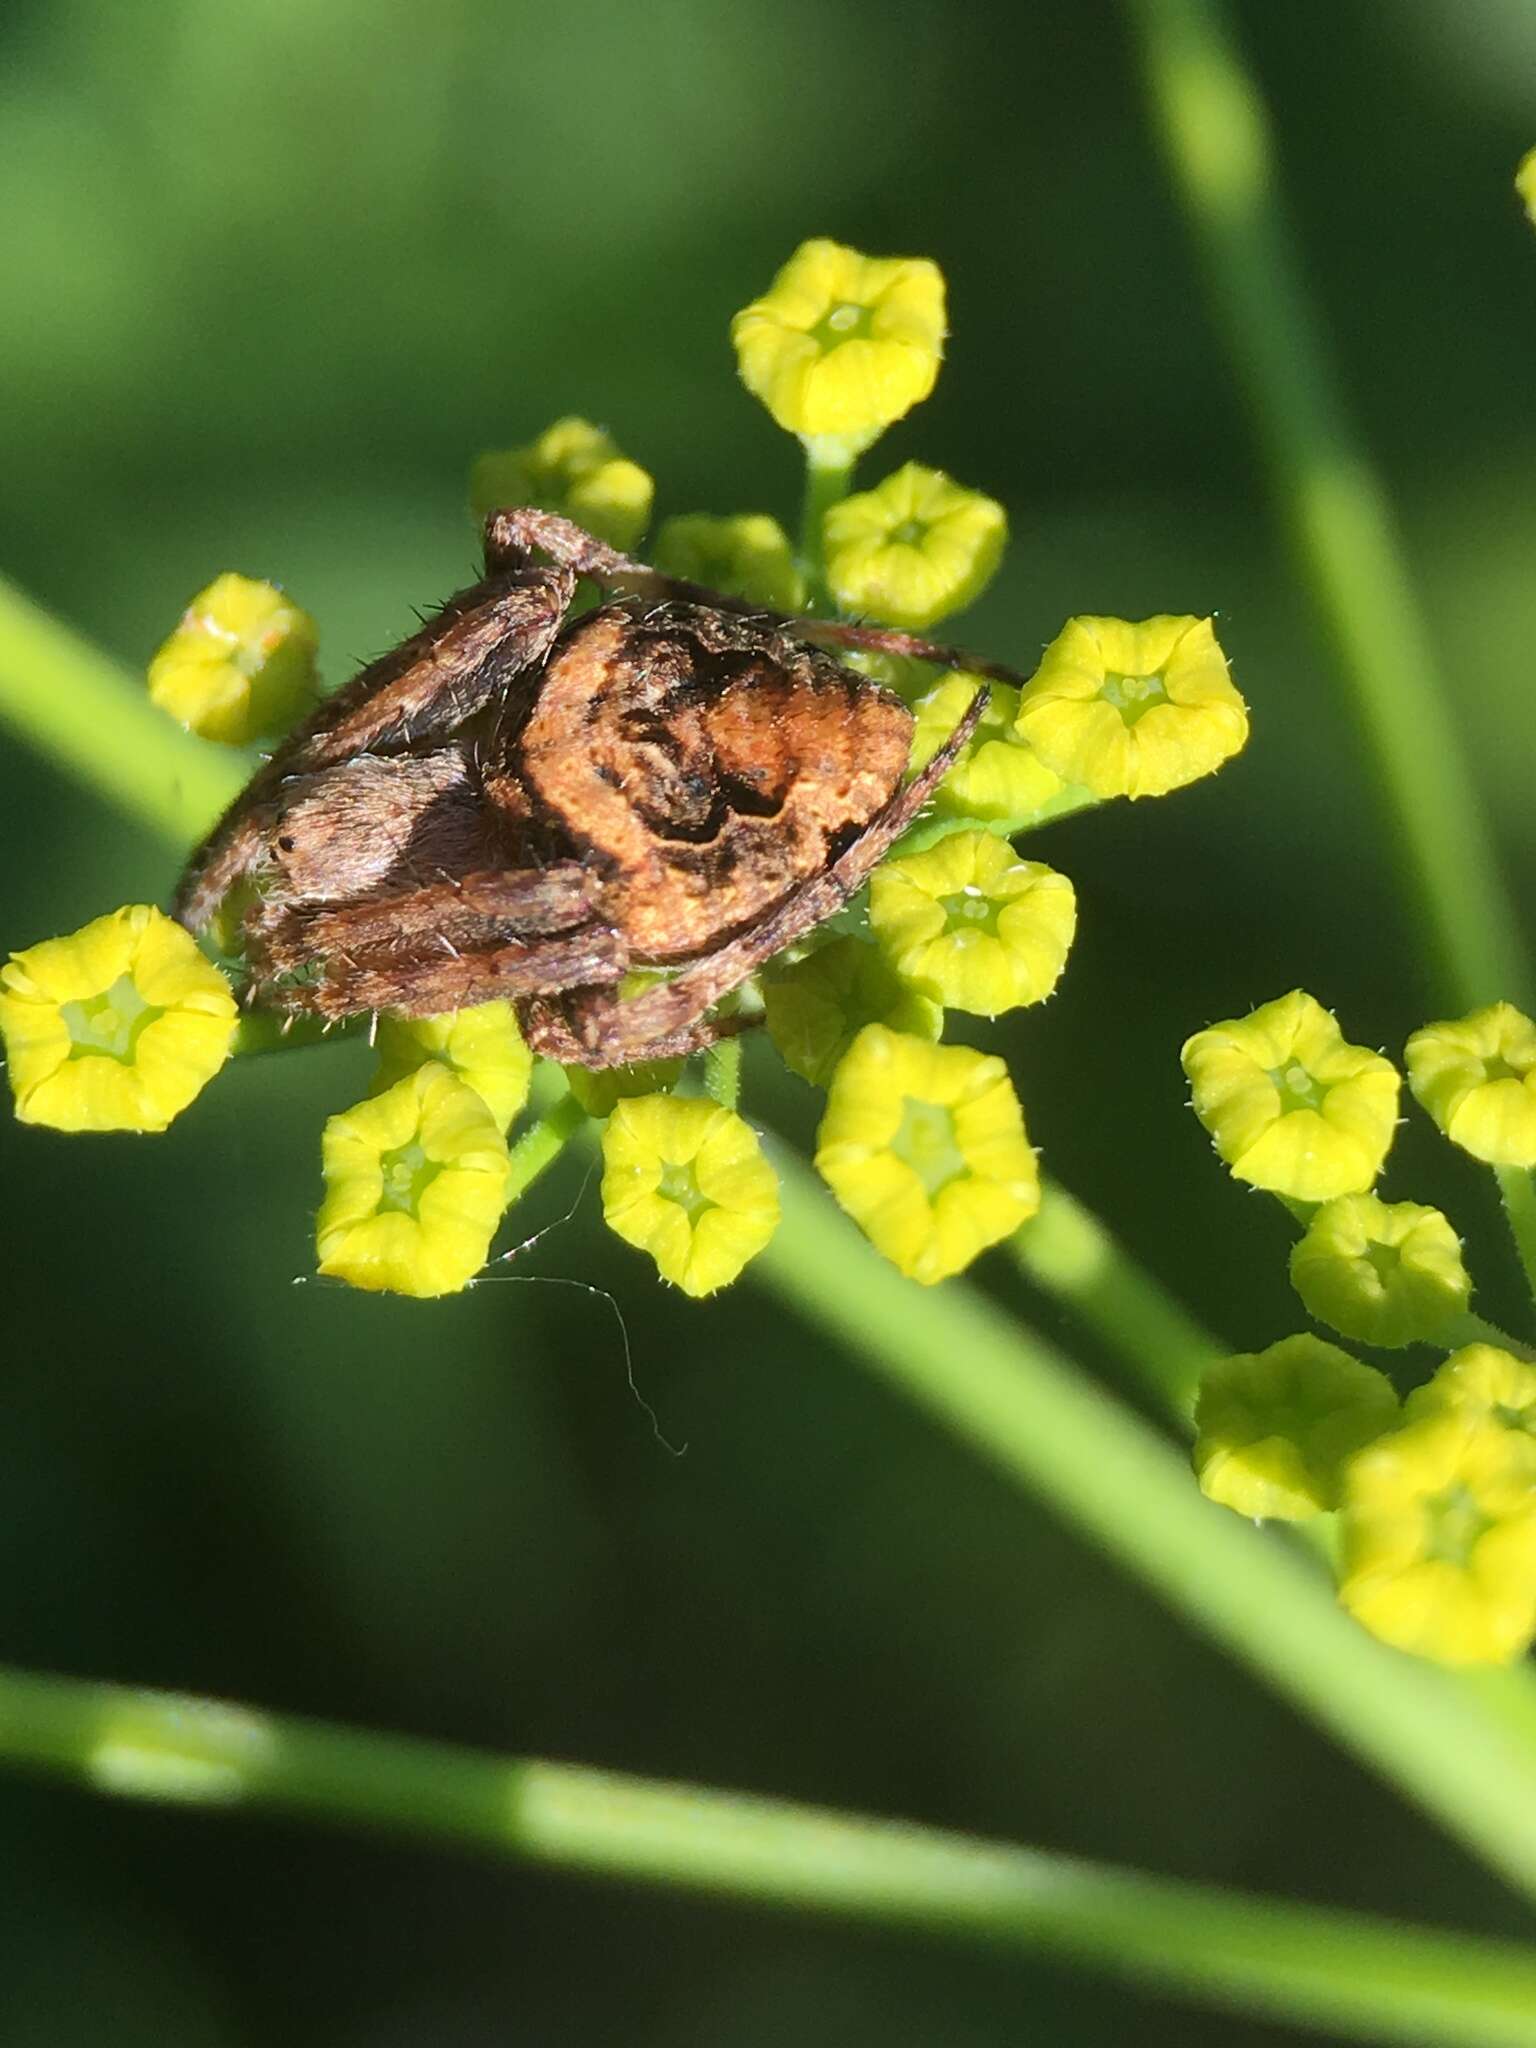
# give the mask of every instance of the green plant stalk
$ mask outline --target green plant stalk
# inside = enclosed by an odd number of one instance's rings
[[[552,1869],[616,1878],[1089,1964],[1218,2007],[1323,2025],[1360,2040],[1525,2048],[1536,2020],[1536,1953],[1508,1944],[1225,1892],[948,1833],[694,1787],[494,1754],[182,1697],[0,1668],[0,1758],[120,1797],[201,1807],[283,1812],[420,1839],[434,1839]]]
[[[557,1098],[517,1140],[510,1148],[507,1205],[512,1206],[560,1156],[590,1119],[574,1095],[567,1092]]]
[[[1223,1348],[1156,1279],[1127,1254],[1100,1219],[1056,1182],[1044,1181],[1040,1211],[1006,1246],[1018,1267],[1033,1284],[1062,1303],[1134,1369],[1162,1406],[1188,1425],[1201,1378],[1207,1367],[1224,1353]]]
[[[740,1036],[733,1035],[716,1041],[706,1052],[704,1064],[704,1083],[707,1094],[722,1107],[735,1111],[739,1105],[742,1050]]]
[[[8,582],[0,579],[0,718],[47,759],[97,790],[132,821],[151,826],[185,850],[201,837],[242,786],[250,771],[249,759],[188,735],[155,706],[112,659],[36,605]]]
[[[825,608],[829,602],[824,563],[823,522],[827,511],[849,493],[855,461],[839,444],[805,441],[806,473],[797,556],[807,587],[807,608],[814,611]]]
[[[1500,1167],[1495,1169],[1502,1205],[1532,1297],[1536,1301],[1536,1184],[1530,1171],[1522,1168]]]
[[[809,1170],[780,1155],[783,1218],[778,1233],[748,1272],[776,1289],[791,1308],[830,1331],[882,1378],[1013,1480],[1054,1507],[1091,1540],[1530,1896],[1536,1897],[1536,1762],[1514,1712],[1496,1715],[1452,1674],[1413,1662],[1379,1645],[1339,1611],[1313,1560],[1205,1500],[1192,1485],[1184,1455],[1086,1381],[1066,1357],[959,1280],[933,1291],[904,1280],[836,1213]]]
[[[1336,654],[1338,671],[1367,752],[1414,927],[1415,947],[1431,968],[1433,998],[1466,1008],[1502,997],[1529,1006],[1532,990],[1526,947],[1499,875],[1487,823],[1440,677],[1387,496],[1346,415],[1321,329],[1283,219],[1267,110],[1228,33],[1218,0],[1126,0],[1141,50],[1154,128],[1198,243],[1228,345],[1244,386],[1289,542]]]

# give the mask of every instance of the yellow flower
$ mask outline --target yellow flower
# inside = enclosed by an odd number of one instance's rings
[[[190,730],[208,739],[236,746],[283,733],[316,699],[316,629],[312,619],[271,584],[226,572],[192,598],[178,626],[153,657],[147,674],[151,700]]]
[[[1023,690],[1017,730],[1046,764],[1068,781],[1083,784],[1100,797],[1161,795],[1213,772],[1245,745],[1249,729],[1246,705],[1230,681],[1226,660],[1207,618],[1160,616],[1135,624],[1111,618],[1075,617],[1047,649],[1037,670]]]
[[[653,478],[635,463],[623,457],[609,434],[579,417],[564,417],[525,447],[482,454],[472,467],[470,489],[471,507],[478,521],[499,509],[527,504],[566,516],[615,548],[626,551],[637,545],[649,522],[654,492]]]
[[[1331,1200],[1318,1209],[1290,1257],[1291,1280],[1309,1313],[1347,1337],[1386,1349],[1435,1340],[1467,1306],[1472,1287],[1454,1228],[1439,1210],[1407,1202],[1385,1204],[1372,1194],[1351,1194]]]
[[[1336,1347],[1310,1335],[1296,1335],[1257,1353],[1230,1357],[1211,1367],[1202,1380],[1195,1412],[1197,1436],[1193,1459],[1202,1490],[1212,1499],[1249,1518],[1297,1520],[1337,1506],[1344,1462],[1364,1445],[1388,1430],[1398,1418],[1397,1397],[1388,1378]]]
[[[695,1297],[703,1297],[732,1282],[772,1237],[780,1215],[777,1181],[753,1130],[740,1116],[710,1101],[657,1095],[619,1100],[604,1127],[602,1199],[606,1222],[622,1239],[651,1255],[662,1277]]]
[[[237,1007],[228,983],[180,926],[151,906],[134,905],[96,919],[72,935],[48,940],[14,955],[0,973],[0,1025],[18,1119],[71,1132],[112,1130],[161,1131],[188,1106],[224,1063],[237,1025]]]
[[[986,1017],[1042,1000],[1056,986],[1075,932],[1075,896],[1070,880],[1045,865],[1020,858],[1007,841],[983,830],[953,833],[928,850],[886,861],[872,876],[869,912],[871,929],[901,977],[935,1002]]]
[[[803,608],[805,583],[794,561],[790,540],[777,520],[766,514],[741,514],[729,518],[700,514],[675,515],[661,524],[652,553],[657,567],[669,574],[772,609],[794,613]]]
[[[973,602],[995,574],[1008,533],[1003,506],[980,493],[962,488],[943,473],[910,461],[872,490],[847,497],[826,511],[823,528],[827,581],[841,608],[907,630],[922,631]]]
[[[1524,206],[1529,219],[1536,226],[1536,147],[1525,154],[1518,166],[1514,182],[1516,191]]]
[[[1524,1652],[1536,1631],[1536,1444],[1523,1434],[1454,1408],[1413,1421],[1360,1452],[1347,1466],[1340,1528],[1342,1604],[1372,1633],[1403,1650],[1450,1665],[1510,1662]]]
[[[1536,1024],[1508,1003],[1500,1002],[1458,1020],[1427,1025],[1410,1036],[1405,1053],[1410,1089],[1425,1110],[1455,1144],[1488,1164],[1528,1168],[1536,1165]]]
[[[507,1201],[507,1151],[496,1120],[479,1095],[443,1065],[429,1060],[380,1094],[328,1119],[321,1144],[326,1192],[317,1220],[318,1271],[361,1289],[430,1298],[462,1290],[484,1264]]]
[[[1517,1358],[1507,1351],[1485,1343],[1471,1344],[1450,1355],[1429,1382],[1411,1393],[1405,1408],[1411,1419],[1451,1411],[1536,1437],[1536,1366]]]
[[[816,1166],[841,1204],[884,1256],[910,1277],[928,1286],[961,1271],[984,1249],[1008,1236],[1039,1209],[1038,1171],[1016,1095],[1002,1060],[964,1047],[932,1044],[874,1023],[861,1031],[835,1071],[819,1133]]]
[[[594,1118],[607,1118],[618,1101],[631,1097],[668,1093],[682,1074],[686,1061],[675,1058],[625,1064],[598,1070],[573,1065],[563,1068],[571,1092],[587,1115]]]
[[[937,376],[945,333],[945,284],[937,265],[925,259],[875,259],[823,238],[804,242],[778,274],[768,293],[734,316],[731,333],[743,382],[765,404],[778,425],[807,439],[839,441],[850,456],[929,394]]]
[[[1382,1055],[1346,1043],[1332,1015],[1299,989],[1240,1018],[1195,1033],[1180,1055],[1192,1088],[1192,1106],[1234,1177],[1297,1201],[1318,1202],[1370,1189],[1390,1147],[1397,1119],[1399,1076]]]
[[[527,1100],[532,1070],[532,1055],[523,1040],[510,1004],[502,999],[429,1018],[408,1018],[387,1013],[380,1017],[377,1038],[379,1063],[370,1093],[379,1094],[430,1060],[439,1062],[478,1093],[503,1133]]]
[[[1009,685],[993,682],[988,685],[988,701],[975,730],[933,797],[931,808],[937,815],[972,817],[991,822],[1013,821],[1017,830],[1063,792],[1067,785],[1032,752],[1015,731],[1020,692]],[[975,698],[981,680],[958,671],[948,671],[916,698],[913,708],[916,720],[910,766],[914,772],[926,764],[950,736]]]
[[[795,962],[770,966],[763,979],[766,1025],[771,1039],[788,1066],[813,1085],[824,1088],[856,1035],[867,1024],[876,1022],[926,1040],[937,1040],[942,1024],[942,1009],[902,981],[880,949],[855,936],[837,938]]]

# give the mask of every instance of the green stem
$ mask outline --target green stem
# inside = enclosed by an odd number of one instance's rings
[[[739,1104],[742,1049],[740,1037],[735,1035],[715,1041],[707,1050],[704,1063],[704,1086],[709,1096],[724,1108],[735,1111]]]
[[[537,1178],[560,1157],[571,1141],[588,1123],[587,1114],[573,1095],[568,1092],[556,1100],[538,1120],[525,1131],[509,1150],[508,1208],[520,1199]]]
[[[1282,218],[1267,111],[1227,32],[1218,0],[1126,0],[1139,35],[1154,126],[1200,246],[1229,347],[1240,372],[1293,552],[1330,638],[1375,777],[1395,856],[1411,897],[1416,947],[1432,967],[1435,996],[1461,1006],[1530,996],[1529,962],[1500,878],[1486,820],[1432,654],[1427,631],[1387,496],[1347,417],[1317,317]]]
[[[1515,1945],[1236,1894],[925,1828],[537,1760],[508,1757],[197,1699],[0,1669],[0,1757],[116,1796],[201,1807],[288,1812],[415,1839],[437,1839],[521,1862],[809,1912],[1022,1953],[1043,1951],[1222,2008],[1317,2024],[1362,2040],[1524,2048],[1536,2013],[1536,1954]]]
[[[1009,1241],[1008,1249],[1021,1270],[1037,1286],[1072,1309],[1079,1319],[1136,1369],[1150,1389],[1180,1420],[1189,1421],[1202,1373],[1224,1350],[1162,1285],[1126,1253],[1099,1219],[1056,1182],[1045,1182],[1039,1214]]]
[[[1536,1346],[1513,1336],[1501,1327],[1469,1311],[1457,1317],[1435,1347],[1451,1351],[1476,1343],[1486,1344],[1509,1352],[1516,1357],[1536,1363]]]
[[[103,795],[134,822],[149,825],[183,849],[190,846],[232,800],[249,773],[248,761],[185,733],[163,714],[109,657],[46,613],[8,583],[0,579],[0,718],[48,759]]]
[[[1513,1717],[1493,1716],[1452,1674],[1402,1658],[1374,1641],[1339,1611],[1313,1562],[1199,1496],[1183,1454],[1084,1380],[1068,1359],[959,1280],[930,1291],[901,1279],[829,1205],[807,1169],[780,1157],[784,1218],[772,1243],[749,1270],[779,1291],[788,1305],[833,1333],[881,1377],[1015,1481],[1051,1504],[1120,1563],[1531,1896],[1536,1897],[1536,1759],[1514,1731]]]
[[[1494,1169],[1505,1214],[1532,1297],[1536,1300],[1536,1185],[1529,1170],[1515,1167],[1499,1167]]]
[[[823,521],[827,511],[849,493],[855,459],[839,445],[810,441],[806,443],[806,475],[798,547],[798,562],[807,586],[806,608],[813,611],[824,608],[829,601],[824,572]]]

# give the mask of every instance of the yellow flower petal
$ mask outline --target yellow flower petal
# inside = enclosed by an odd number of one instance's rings
[[[1041,863],[1020,859],[1007,841],[984,831],[954,832],[928,850],[886,861],[872,877],[869,914],[872,932],[900,976],[932,1001],[986,1017],[1042,1000],[1056,986],[1075,932],[1075,896],[1069,880]]]
[[[872,490],[850,496],[827,510],[823,527],[827,581],[841,608],[895,626],[921,632],[973,602],[994,575],[1007,537],[1006,517],[1001,505],[979,493],[962,488],[942,472],[909,462]]]
[[[1385,1348],[1435,1340],[1467,1305],[1472,1288],[1455,1231],[1441,1211],[1411,1203],[1386,1204],[1370,1193],[1341,1196],[1320,1206],[1290,1257],[1291,1282],[1310,1313],[1347,1337]]]
[[[1016,732],[1020,691],[1002,683],[988,683],[988,702],[971,736],[932,799],[931,809],[940,816],[964,816],[1021,828],[1067,788],[1058,775],[1045,765]],[[913,705],[915,725],[910,766],[914,773],[925,765],[952,734],[982,686],[977,677],[950,670],[918,695]]]
[[[377,1043],[379,1062],[371,1093],[380,1094],[431,1059],[446,1067],[478,1094],[504,1132],[527,1100],[532,1070],[532,1055],[523,1041],[510,1003],[499,1000],[430,1018],[408,1018],[386,1013],[379,1020]]]
[[[178,626],[152,659],[147,678],[151,700],[183,725],[207,739],[238,746],[283,733],[315,700],[319,690],[315,668],[317,637],[314,621],[271,584],[226,572],[191,600]]]
[[[735,316],[731,330],[742,380],[783,428],[807,438],[833,438],[857,450],[930,393],[936,378],[945,331],[944,283],[936,264],[920,259],[873,259],[824,238],[803,243],[780,272],[768,292]]]
[[[49,940],[14,955],[0,973],[0,1027],[18,1119],[69,1131],[161,1131],[195,1098],[227,1058],[237,1023],[237,1008],[229,985],[180,926],[151,906],[127,906],[66,937]]]
[[[773,963],[762,978],[766,1023],[770,1038],[790,1069],[817,1087],[825,1087],[857,1033],[872,1021],[921,1038],[937,1039],[942,1025],[942,1008],[904,983],[881,950],[858,937],[847,936],[828,942],[795,963]]]
[[[1202,1380],[1196,1408],[1195,1468],[1203,1491],[1214,1500],[1252,1518],[1301,1519],[1337,1505],[1345,1460],[1398,1420],[1398,1399],[1386,1376],[1318,1338],[1298,1334],[1257,1353],[1227,1358],[1209,1369]]]
[[[777,1181],[754,1132],[741,1117],[708,1100],[653,1095],[618,1100],[604,1129],[602,1197],[605,1219],[618,1236],[651,1256],[662,1276],[695,1298],[707,1295],[730,1283],[773,1236],[780,1214]]]
[[[1161,795],[1213,772],[1246,744],[1248,709],[1232,684],[1210,620],[1162,615],[1139,623],[1099,617],[1074,618],[1051,645],[1021,696],[1016,728],[1042,761],[1066,781],[1084,785],[1100,797]]]
[[[1410,1037],[1405,1054],[1410,1088],[1419,1102],[1451,1141],[1485,1163],[1526,1168],[1536,1166],[1536,1024],[1508,1003],[1500,1002],[1456,1020],[1427,1025]]]
[[[1369,1189],[1381,1168],[1396,1128],[1399,1085],[1397,1071],[1379,1054],[1346,1043],[1333,1017],[1313,998],[1299,989],[1249,1014],[1192,1035],[1180,1055],[1192,1088],[1192,1106],[1214,1141],[1217,1152],[1237,1178],[1300,1201],[1319,1202]]]

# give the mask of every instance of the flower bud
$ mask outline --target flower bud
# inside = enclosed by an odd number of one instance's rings
[[[622,455],[610,434],[578,417],[561,418],[527,447],[482,454],[471,469],[470,505],[478,522],[497,509],[529,505],[566,516],[614,548],[627,552],[638,543],[650,520],[655,485],[648,473]]]
[[[1296,1201],[1319,1202],[1371,1188],[1391,1144],[1397,1120],[1399,1077],[1389,1061],[1377,1053],[1346,1043],[1332,1015],[1299,989],[1240,1018],[1195,1033],[1180,1055],[1192,1088],[1192,1106],[1234,1177]]]
[[[1474,1343],[1451,1354],[1428,1382],[1409,1395],[1405,1410],[1411,1420],[1448,1411],[1511,1429],[1536,1439],[1536,1367],[1503,1349],[1484,1343]]]
[[[318,637],[313,621],[271,584],[226,572],[192,598],[176,629],[153,657],[147,674],[150,699],[185,727],[206,739],[237,746],[282,734],[318,697],[315,657]]]
[[[445,1067],[478,1094],[503,1133],[528,1099],[533,1057],[525,1044],[509,1001],[496,1000],[430,1018],[408,1018],[389,1013],[380,1016],[376,1043],[380,1061],[370,1093],[380,1094],[431,1059]]]
[[[1007,537],[1006,517],[1001,505],[979,493],[962,488],[943,473],[910,461],[872,490],[847,497],[827,510],[823,525],[827,585],[843,610],[920,633],[974,601],[994,575]]]
[[[1212,1499],[1252,1519],[1302,1519],[1337,1506],[1345,1460],[1398,1420],[1397,1396],[1386,1376],[1319,1338],[1303,1334],[1283,1340],[1258,1353],[1234,1356],[1214,1364],[1203,1377],[1197,1401],[1194,1461],[1201,1488]]]
[[[1039,1209],[1039,1174],[1018,1101],[1002,1060],[964,1047],[937,1045],[874,1024],[861,1031],[833,1076],[818,1138],[815,1164],[841,1205],[883,1255],[908,1276],[928,1286],[963,1270],[984,1249],[1008,1236]]]
[[[1041,759],[1067,782],[1081,783],[1101,798],[1159,796],[1213,772],[1244,746],[1249,731],[1246,704],[1233,686],[1210,620],[1162,615],[1136,624],[1102,616],[1074,618],[1050,646],[1023,692],[1016,726]]]
[[[72,1132],[122,1130],[160,1132],[191,1103],[228,1057],[239,1016],[226,978],[205,959],[188,933],[153,906],[133,905],[95,920],[69,936],[50,939],[18,953],[0,971],[0,1028],[18,1120]]]
[[[938,266],[924,259],[873,259],[824,238],[804,242],[776,277],[768,292],[735,316],[731,332],[742,380],[782,427],[806,439],[841,442],[845,454],[856,453],[929,394],[937,377],[945,331],[945,286]]]
[[[879,947],[852,935],[826,943],[797,961],[772,964],[764,973],[763,989],[766,1023],[770,1038],[790,1069],[815,1086],[825,1088],[843,1055],[864,1025],[875,1023],[930,1041],[938,1039],[942,1023],[942,1008],[904,983]]]
[[[1525,1168],[1536,1166],[1536,1024],[1508,1003],[1499,1002],[1454,1021],[1429,1024],[1410,1036],[1405,1054],[1410,1090],[1451,1142],[1487,1164]]]
[[[765,514],[744,514],[717,518],[703,513],[675,516],[662,522],[653,551],[655,566],[669,574],[774,610],[793,613],[801,610],[805,599],[804,580],[795,564],[791,543],[778,521]]]
[[[604,1127],[602,1199],[606,1222],[623,1240],[651,1255],[661,1276],[695,1298],[707,1295],[732,1282],[772,1237],[780,1215],[777,1181],[753,1130],[740,1116],[708,1100],[657,1095],[620,1099]]]
[[[932,812],[941,817],[968,817],[1021,830],[1067,788],[1060,778],[1039,759],[1015,730],[1020,691],[996,681],[987,684],[988,700],[975,729],[932,798]],[[918,695],[913,705],[915,726],[910,768],[919,771],[949,738],[973,702],[981,680],[959,671],[948,671]]]
[[[1472,1288],[1456,1233],[1440,1210],[1407,1202],[1387,1204],[1370,1194],[1353,1194],[1331,1200],[1318,1209],[1290,1257],[1291,1280],[1309,1313],[1348,1338],[1387,1349],[1437,1340],[1455,1318],[1466,1310]]]
[[[1020,859],[1006,839],[978,830],[954,832],[925,851],[888,860],[872,876],[869,915],[872,932],[900,976],[932,1001],[986,1017],[1044,999],[1059,980],[1075,930],[1075,897],[1070,880],[1043,864]]]

